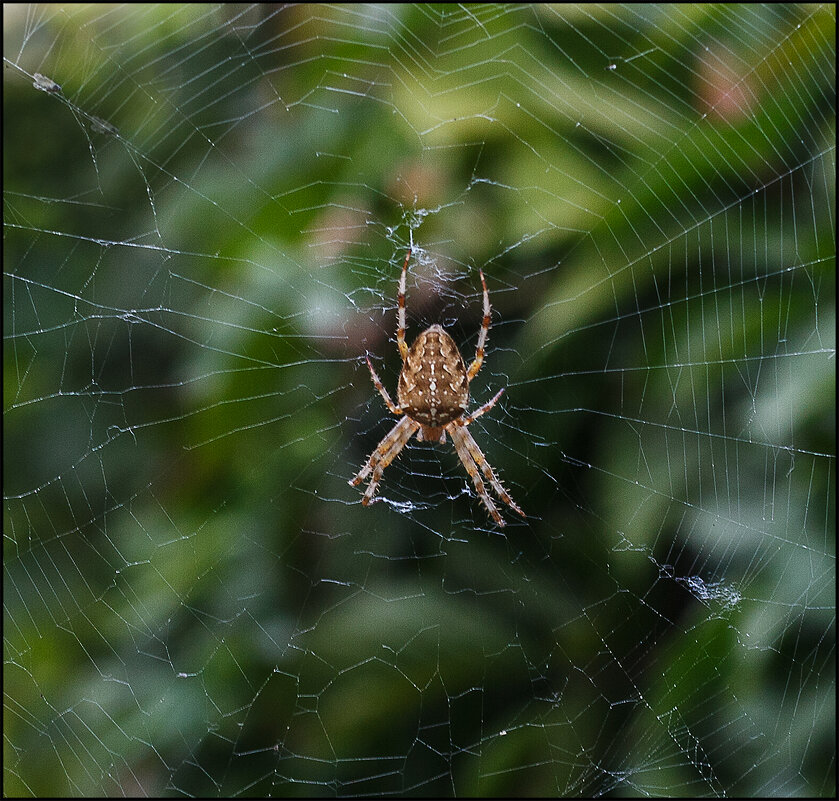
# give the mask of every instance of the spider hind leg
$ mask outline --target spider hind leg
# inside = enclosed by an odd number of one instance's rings
[[[407,268],[412,252],[412,248],[408,250],[402,269],[399,283],[398,302],[398,320],[397,343],[403,363],[408,355],[408,347],[405,341],[406,321],[406,300],[405,302]]]
[[[475,358],[469,367],[467,373],[467,382],[471,382],[481,367],[484,359],[484,352],[490,326],[491,322],[491,309],[488,292],[483,272],[479,271],[482,285],[483,303],[483,316],[477,344]]]

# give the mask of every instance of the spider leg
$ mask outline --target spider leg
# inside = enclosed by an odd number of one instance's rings
[[[488,292],[483,272],[479,269],[483,292],[483,317],[478,339],[475,358],[469,367],[467,373],[467,382],[470,382],[478,372],[483,362],[484,356],[484,350],[488,336],[491,320],[491,309]]]
[[[515,511],[522,516],[527,516],[517,505],[503,487],[469,431],[465,426],[456,426],[452,425],[449,429],[453,439],[457,444],[457,439],[461,439],[463,446],[481,470],[498,496]]]
[[[397,343],[403,363],[405,362],[408,352],[408,347],[405,341],[406,321],[406,304],[405,300],[406,286],[406,279],[407,269],[412,251],[410,247],[403,265],[399,284],[398,301],[398,320]]]
[[[501,389],[491,400],[481,406],[472,413],[453,422],[453,424],[461,426],[467,426],[480,416],[491,409],[499,399],[505,390]]]
[[[383,459],[387,457],[394,446],[399,443],[402,435],[408,430],[412,429],[410,418],[406,416],[399,420],[383,439],[379,443],[376,448],[371,454],[366,464],[348,483],[352,486],[356,486],[367,478],[370,473]],[[394,458],[395,454],[388,459],[388,463]]]
[[[374,385],[383,398],[390,411],[397,416],[404,414],[404,411],[398,406],[393,403],[387,391],[378,377],[368,356],[366,359]]]
[[[506,525],[487,491],[478,471],[478,468],[468,447],[464,435],[468,429],[450,425],[448,429],[460,459],[473,482],[477,494],[497,525],[501,527]]]
[[[406,417],[398,424],[407,423],[390,446],[387,452],[383,455],[375,466],[370,482],[362,498],[362,504],[366,506],[370,503],[376,491],[384,470],[399,454],[407,442],[420,425]]]
[[[367,463],[354,478],[349,481],[350,485],[355,486],[362,482],[372,471],[373,475],[362,499],[363,505],[368,505],[374,494],[381,479],[384,470],[396,457],[420,425],[406,416],[401,419],[381,441],[369,458]]]

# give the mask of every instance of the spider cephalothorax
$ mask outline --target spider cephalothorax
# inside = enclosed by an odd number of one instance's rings
[[[480,274],[483,291],[483,317],[474,360],[467,370],[460,352],[452,339],[440,325],[433,325],[420,334],[409,349],[405,341],[406,314],[405,309],[406,274],[411,253],[410,249],[403,264],[399,285],[397,342],[403,362],[397,389],[398,406],[394,404],[378,377],[368,356],[367,362],[374,384],[392,413],[402,418],[379,444],[365,465],[349,483],[355,487],[373,473],[362,500],[365,506],[372,500],[385,468],[393,461],[415,432],[420,440],[445,442],[447,432],[451,437],[458,455],[471,478],[479,497],[497,524],[502,527],[505,523],[488,493],[479,472],[485,477],[499,497],[520,515],[526,516],[501,485],[467,427],[471,422],[494,406],[504,390],[499,391],[491,400],[470,414],[465,414],[469,398],[469,384],[481,367],[490,323],[490,308],[488,292],[482,270]]]

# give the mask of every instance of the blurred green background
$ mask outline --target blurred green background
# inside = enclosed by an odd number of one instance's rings
[[[834,795],[835,787],[835,6],[37,6],[4,6],[4,791],[6,795]],[[397,384],[396,281],[409,243],[408,338],[441,321],[470,358],[480,323],[479,267],[486,273],[494,313],[486,364],[471,386],[475,406],[505,387],[503,400],[471,430],[528,519],[493,526],[450,445],[411,444],[385,473],[379,502],[364,509],[348,481],[393,422],[366,374],[366,352],[393,396]]]

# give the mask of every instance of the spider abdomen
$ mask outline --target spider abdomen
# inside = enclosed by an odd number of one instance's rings
[[[424,426],[436,428],[444,426],[463,415],[467,405],[469,396],[467,374],[463,359],[453,340],[440,325],[433,325],[420,334],[408,351],[398,382],[398,403],[407,415]]]

